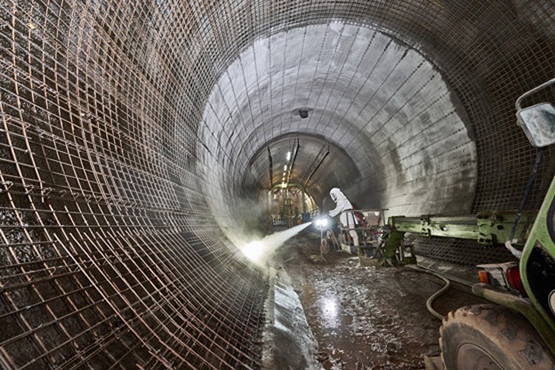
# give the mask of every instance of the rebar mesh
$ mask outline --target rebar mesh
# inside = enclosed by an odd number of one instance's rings
[[[257,344],[266,286],[262,278],[234,256],[219,233],[200,190],[201,179],[195,174],[195,137],[193,121],[183,120],[185,102],[180,102],[178,77],[163,68],[178,68],[162,51],[159,65],[145,58],[145,48],[156,48],[154,31],[147,23],[157,9],[149,4],[132,8],[126,3],[85,4],[78,2],[35,1],[15,3],[1,2],[1,126],[0,263],[1,275],[0,320],[3,328],[0,338],[0,356],[3,366],[28,369],[69,368],[212,368],[257,367],[260,354]]]
[[[553,77],[555,34],[553,23],[555,4],[550,0],[508,1],[487,0],[465,1],[388,0],[374,1],[186,1],[0,0],[0,297],[0,366],[8,368],[43,369],[48,368],[258,368],[260,352],[258,340],[263,322],[263,303],[268,288],[260,273],[247,265],[217,226],[216,217],[240,218],[232,198],[246,195],[245,172],[250,159],[238,160],[242,147],[235,146],[227,153],[218,136],[201,143],[199,131],[208,126],[202,119],[211,91],[229,66],[253,43],[281,32],[334,22],[371,28],[412,47],[436,66],[458,97],[471,122],[477,154],[477,184],[471,211],[517,208],[535,154],[514,122],[513,102],[521,93]],[[546,179],[554,173],[552,148],[539,172]],[[536,207],[545,190],[538,181],[529,208]],[[325,179],[335,171],[330,167],[318,176]],[[254,116],[253,107],[246,106],[243,114]],[[245,125],[244,134],[253,133],[254,126]],[[315,132],[320,124],[316,122],[307,132]],[[263,122],[272,131],[282,129]],[[359,194],[371,193],[372,189],[360,189]],[[337,72],[337,82],[346,76]],[[225,196],[213,193],[225,189]]]

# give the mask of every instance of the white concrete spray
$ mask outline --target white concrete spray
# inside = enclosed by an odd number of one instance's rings
[[[278,232],[268,235],[261,239],[252,241],[239,248],[245,256],[258,265],[264,265],[276,250],[288,240],[296,235],[310,225],[313,222],[308,222],[283,231]]]

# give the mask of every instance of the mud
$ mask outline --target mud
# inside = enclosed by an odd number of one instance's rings
[[[323,369],[424,369],[424,355],[434,356],[439,354],[438,342],[440,321],[431,316],[426,308],[426,299],[444,285],[435,277],[403,268],[359,267],[358,257],[342,252],[331,252],[326,255],[327,263],[315,263],[310,257],[319,253],[319,238],[312,234],[298,236],[285,245],[279,252],[302,304],[310,327],[318,343],[317,359]],[[443,314],[462,306],[484,302],[471,294],[468,288],[455,284],[454,288],[435,302],[434,308]]]

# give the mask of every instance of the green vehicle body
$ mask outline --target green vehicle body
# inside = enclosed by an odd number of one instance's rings
[[[555,298],[555,177],[546,195],[540,210],[531,229],[524,230],[523,225],[527,224],[529,219],[533,219],[533,214],[524,213],[521,219],[515,235],[519,237],[520,242],[514,244],[524,246],[519,265],[521,278],[528,297],[524,298],[517,296],[510,292],[494,288],[486,284],[477,284],[473,286],[473,293],[492,302],[512,309],[524,315],[544,340],[555,356],[555,303],[551,309],[549,300]],[[386,244],[384,257],[393,259],[406,231],[429,237],[450,237],[464,239],[473,239],[484,245],[505,243],[510,237],[510,230],[517,216],[516,212],[492,212],[476,216],[434,216],[410,217],[398,216],[390,217],[388,222],[391,232]]]
[[[522,298],[514,295],[509,292],[495,289],[485,284],[477,284],[473,286],[473,293],[495,303],[512,309],[522,314],[538,332],[555,356],[555,316],[548,300],[555,290],[555,239],[554,228],[555,196],[555,178],[554,178],[535,221],[525,245],[519,265],[521,278],[528,298]]]
[[[388,224],[392,236],[386,243],[385,257],[393,257],[405,232],[417,233],[429,237],[450,237],[464,239],[474,239],[481,245],[504,244],[508,241],[508,250],[514,249],[513,244],[522,250],[519,263],[520,275],[527,297],[520,297],[509,291],[493,287],[487,284],[475,284],[472,289],[475,294],[493,302],[521,313],[541,336],[555,357],[555,177],[553,178],[538,214],[523,212],[519,218],[517,212],[492,212],[480,215],[464,216],[455,216],[389,217]],[[533,146],[542,147],[555,144],[555,107],[548,102],[521,109],[521,103],[523,99],[547,87],[555,84],[555,78],[521,96],[516,103],[518,122]],[[516,220],[518,225],[514,236],[515,240],[511,240],[512,226]],[[535,220],[532,227],[525,227],[531,220]]]
[[[530,234],[526,242],[520,262],[520,272],[524,287],[533,306],[539,313],[544,321],[531,322],[546,341],[551,350],[555,355],[555,305],[548,300],[555,301],[555,205],[555,177],[548,191]]]
[[[531,284],[529,271],[532,269],[540,267],[531,262],[531,257],[532,253],[541,252],[544,258],[547,254],[551,260],[549,265],[545,266],[547,268],[555,268],[555,232],[554,234],[555,222],[555,178],[554,178],[533,227],[525,246],[520,264],[520,271],[523,283],[531,301],[548,323],[553,331],[555,331],[555,316],[553,312],[553,308],[549,308],[549,301],[540,302],[539,299],[544,299],[547,297],[537,297]],[[555,280],[544,281],[544,286],[549,289],[552,296],[555,296]],[[549,271],[541,271],[542,274],[548,274],[555,279],[555,270]],[[549,275],[544,278],[549,280]]]

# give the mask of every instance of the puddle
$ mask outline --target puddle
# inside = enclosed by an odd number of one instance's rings
[[[424,369],[423,355],[439,355],[438,341],[440,322],[430,315],[425,305],[426,299],[444,284],[436,278],[422,273],[398,271],[394,268],[370,267],[358,267],[358,258],[344,253],[331,253],[325,256],[329,264],[316,264],[310,259],[310,255],[318,252],[319,239],[304,237],[295,238],[281,251],[282,256],[290,259],[286,266],[304,309],[307,320],[318,343],[317,359],[324,369]],[[455,290],[439,300],[434,307],[443,313],[461,306],[482,302],[474,296]]]

